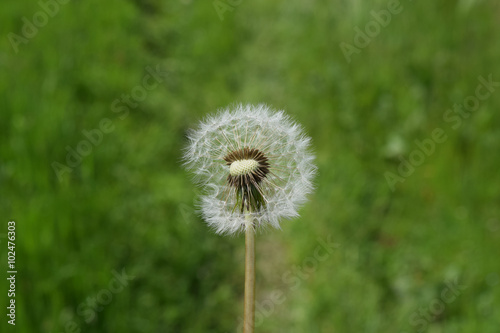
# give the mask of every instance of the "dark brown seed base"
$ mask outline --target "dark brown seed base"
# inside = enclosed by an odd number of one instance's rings
[[[269,172],[270,165],[269,164],[268,159],[259,149],[245,147],[241,149],[231,152],[223,158],[229,167],[234,162],[240,160],[252,159],[259,163],[258,167],[250,173],[243,175],[233,176],[229,173],[227,180],[229,185],[236,189],[237,201],[235,208],[241,204],[241,213],[243,213],[246,207],[246,211],[258,211],[265,206],[265,200],[264,195],[262,192],[261,183]]]

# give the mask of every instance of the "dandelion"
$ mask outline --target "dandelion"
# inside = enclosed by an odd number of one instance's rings
[[[195,181],[204,191],[200,199],[201,214],[205,221],[219,234],[236,234],[244,231],[246,235],[245,327],[245,332],[253,332],[254,266],[254,231],[270,226],[280,229],[280,220],[298,217],[297,209],[306,201],[307,196],[313,189],[312,180],[315,174],[314,156],[310,151],[310,138],[305,135],[301,127],[293,121],[282,111],[274,111],[263,105],[239,105],[232,109],[223,110],[201,122],[198,128],[189,132],[188,136],[189,142],[184,154],[185,167],[194,174]]]
[[[309,152],[310,138],[304,135],[302,128],[281,111],[274,112],[264,105],[239,105],[233,110],[224,110],[205,119],[196,130],[190,131],[188,135],[189,143],[184,155],[185,165],[195,176],[195,181],[206,191],[201,197],[200,207],[203,218],[217,233],[234,234],[250,228],[264,228],[268,226],[280,228],[280,220],[299,216],[297,210],[306,200],[306,196],[313,190],[312,179],[315,173],[314,156]]]

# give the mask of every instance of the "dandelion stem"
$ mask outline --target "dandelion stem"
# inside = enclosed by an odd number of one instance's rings
[[[244,333],[254,333],[255,301],[255,233],[252,218],[250,212],[245,213],[246,221],[245,248],[246,252],[245,259],[245,283],[244,306]]]

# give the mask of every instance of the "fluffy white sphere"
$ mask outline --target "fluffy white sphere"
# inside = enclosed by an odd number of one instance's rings
[[[195,175],[194,179],[203,189],[200,205],[202,215],[205,220],[219,234],[233,234],[244,231],[248,227],[265,227],[269,225],[279,229],[280,220],[298,216],[298,208],[306,201],[306,197],[313,189],[312,180],[316,172],[313,155],[310,151],[310,138],[305,135],[301,127],[281,111],[274,111],[263,105],[239,105],[230,109],[220,110],[216,115],[208,117],[200,123],[197,129],[188,132],[189,143],[184,152],[185,167]],[[257,210],[240,210],[241,200],[237,195],[238,189],[227,180],[230,175],[237,177],[258,169],[257,165],[263,166],[252,159],[241,158],[238,162],[229,163],[224,158],[235,152],[242,152],[244,148],[255,149],[262,153],[268,164],[265,175],[256,179],[251,175],[251,182],[258,187],[257,195],[262,196],[265,203]],[[250,217],[254,224],[250,226],[246,217]]]

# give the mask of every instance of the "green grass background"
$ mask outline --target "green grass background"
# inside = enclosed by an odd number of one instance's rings
[[[442,120],[445,111],[474,93],[480,75],[500,81],[500,7],[497,0],[400,1],[403,9],[348,64],[338,44],[353,43],[355,26],[362,28],[373,19],[369,11],[387,8],[388,1],[240,1],[220,18],[211,1],[87,0],[64,3],[34,37],[14,51],[7,34],[21,34],[24,17],[31,19],[42,8],[34,1],[7,1],[0,10],[0,233],[1,271],[7,271],[7,220],[17,221],[16,327],[7,324],[7,273],[0,274],[1,332],[236,332],[242,316],[244,238],[213,235],[194,210],[197,191],[180,164],[186,130],[207,114],[233,103],[263,103],[286,111],[302,124],[313,139],[319,170],[317,189],[297,220],[283,222],[283,229],[257,235],[257,301],[260,305],[257,332],[466,332],[497,333],[500,326],[500,127],[500,87],[456,130]],[[399,155],[405,158],[417,147],[414,140],[425,140],[439,126],[449,138],[392,192],[383,173],[397,173]],[[79,165],[58,179],[51,165],[54,161],[65,163],[67,146],[74,148],[85,138],[81,131],[96,129],[105,117],[115,126]],[[112,102],[141,84],[148,67],[162,67],[164,81],[122,119],[112,109]],[[88,321],[76,309],[107,289],[115,271],[135,277]],[[439,300],[447,282],[456,280],[466,288],[441,309]],[[335,241],[336,247],[323,261],[314,261],[319,239]],[[280,292],[280,301],[269,305],[274,293]]]

